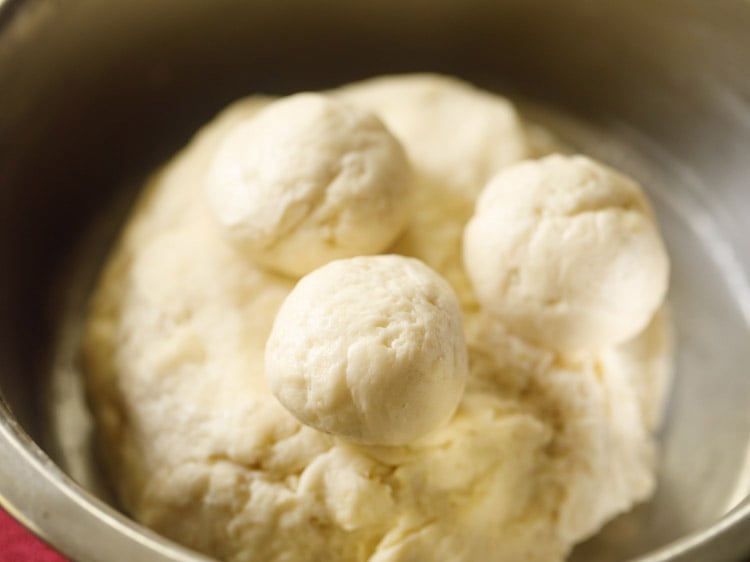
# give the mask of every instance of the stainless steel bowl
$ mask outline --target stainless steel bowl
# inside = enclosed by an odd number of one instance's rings
[[[201,558],[145,530],[112,507],[90,446],[91,427],[77,374],[74,351],[81,312],[98,267],[143,176],[186,141],[192,132],[230,100],[257,91],[278,93],[326,87],[365,76],[397,71],[434,70],[455,74],[517,96],[528,116],[554,129],[566,142],[638,175],[653,197],[675,265],[671,293],[678,335],[677,379],[662,442],[659,489],[652,501],[611,523],[599,536],[575,550],[575,561],[736,561],[750,553],[750,290],[746,281],[750,268],[750,3],[740,0],[607,0],[496,0],[414,1],[236,0],[0,1],[0,405],[0,503],[51,544],[76,560],[197,560]]]

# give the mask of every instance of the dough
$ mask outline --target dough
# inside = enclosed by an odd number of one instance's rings
[[[280,307],[295,286],[292,279],[271,273],[236,251],[204,204],[202,180],[224,135],[268,103],[265,98],[250,98],[228,108],[153,178],[113,252],[92,299],[82,346],[84,372],[107,466],[123,506],[134,518],[175,541],[227,561],[436,562],[553,562],[563,560],[573,545],[596,532],[607,520],[650,496],[654,486],[654,444],[650,421],[664,400],[655,389],[666,387],[668,348],[664,334],[668,322],[654,321],[646,332],[621,345],[566,353],[542,347],[520,338],[478,305],[461,266],[460,235],[471,212],[470,204],[457,213],[453,201],[473,201],[473,195],[457,193],[452,179],[435,177],[415,162],[416,202],[405,235],[393,246],[423,260],[454,285],[462,305],[470,368],[464,391],[454,415],[443,425],[404,446],[364,445],[304,426],[273,397],[264,376],[264,348]],[[453,134],[442,129],[440,107],[414,108],[424,123],[437,123],[423,132],[433,145],[449,145]],[[471,176],[481,177],[487,172],[483,150],[475,160],[470,152],[461,163]],[[387,80],[407,85],[432,78],[406,77]],[[417,152],[416,142],[400,138],[410,156]],[[433,194],[454,193],[451,204]]]
[[[650,208],[639,186],[631,179],[585,157],[552,155],[538,160],[519,163],[501,172],[490,181],[478,200],[475,213],[465,229],[464,260],[479,301],[514,332],[540,344],[559,350],[594,349],[622,343],[642,331],[663,302],[668,283],[669,261]]]
[[[334,259],[382,252],[393,242],[403,229],[410,213],[409,198],[411,169],[401,145],[373,114],[324,95],[305,92],[275,102],[257,115],[235,126],[221,142],[206,177],[206,196],[213,214],[225,233],[254,261],[284,274],[300,276]]]
[[[379,77],[348,85],[330,94],[377,113],[403,144],[417,173],[414,195],[414,207],[420,211],[412,214],[406,230],[393,249],[397,253],[417,257],[444,275],[455,289],[464,306],[475,306],[475,298],[461,260],[461,243],[464,225],[472,213],[476,197],[492,175],[510,163],[532,156],[533,150],[523,124],[511,103],[456,78],[430,74]],[[454,220],[444,220],[449,215]]]
[[[342,88],[338,94],[342,99],[361,106],[377,113],[405,146],[415,166],[424,174],[446,186],[458,196],[472,201],[492,176],[504,166],[530,156],[532,149],[521,121],[513,105],[507,100],[478,89],[467,83],[452,77],[425,74],[373,78]]]
[[[265,372],[271,391],[288,410],[305,424],[328,433],[344,436],[359,442],[380,445],[406,445],[445,422],[454,412],[462,395],[468,369],[466,347],[459,303],[452,288],[442,277],[416,259],[393,255],[359,257],[335,261],[310,273],[299,282],[280,308],[266,345]]]

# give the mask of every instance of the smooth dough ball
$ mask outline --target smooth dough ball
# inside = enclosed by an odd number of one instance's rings
[[[505,170],[492,179],[478,200],[475,212],[464,232],[464,261],[479,301],[488,311],[522,337],[558,350],[596,348],[617,344],[634,336],[646,326],[665,298],[669,273],[668,256],[645,196],[634,181],[586,157],[553,155],[537,161],[525,161]]]
[[[452,77],[430,74],[413,74],[376,78],[345,87],[336,94],[343,99],[375,112],[404,144],[415,167],[447,183],[472,200],[481,190],[492,175],[507,165],[531,156],[531,148],[522,122],[513,105],[508,100],[477,88],[466,82]]]
[[[307,93],[294,95],[276,102],[229,133],[217,151],[206,177],[206,193],[210,209],[227,236],[254,260],[265,267],[287,275],[300,276],[334,259],[383,252],[403,230],[408,217],[411,169],[403,148],[377,117],[365,111],[322,95]]]
[[[468,371],[466,347],[459,304],[454,292],[444,279],[417,259],[393,255],[359,257],[335,261],[307,275],[300,281],[281,306],[266,345],[265,373],[272,392],[287,409],[302,422],[319,430],[367,444],[392,445],[409,443],[448,420],[460,401]]]

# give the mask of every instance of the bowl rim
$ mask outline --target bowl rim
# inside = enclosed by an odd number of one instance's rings
[[[176,543],[141,525],[96,497],[73,480],[43,451],[17,421],[0,394],[0,459],[0,506],[21,524],[46,543],[63,554],[75,560],[139,560],[151,562],[173,561],[186,562],[209,562],[210,558]],[[80,534],[71,533],[71,526],[80,529]]]

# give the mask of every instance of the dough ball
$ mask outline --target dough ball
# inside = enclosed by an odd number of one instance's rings
[[[475,212],[464,232],[464,262],[480,303],[492,314],[521,336],[557,350],[595,348],[617,344],[634,336],[646,326],[664,299],[668,284],[669,264],[666,251],[645,196],[634,181],[586,157],[553,155],[540,160],[523,162],[505,170],[492,179],[478,200]]]
[[[479,89],[461,80],[445,76],[426,74],[415,74],[372,79],[342,89],[338,94],[343,99],[375,112],[401,141],[406,148],[415,167],[449,185],[473,201],[492,175],[507,165],[531,156],[531,151],[523,125],[513,105],[504,98]]]
[[[302,422],[323,431],[368,444],[393,445],[409,443],[443,423],[452,415],[460,400],[468,371],[466,347],[459,304],[453,290],[444,279],[417,259],[387,255],[359,257],[332,262],[304,277],[285,300],[276,318],[266,346],[265,371],[272,392],[286,408]]]
[[[209,206],[225,233],[238,247],[259,264],[283,274],[300,276],[334,259],[383,252],[403,230],[409,214],[410,165],[400,144],[374,115],[339,101],[317,94],[306,93],[292,96],[275,102],[256,116],[232,130],[218,149],[206,179],[206,192]]]

